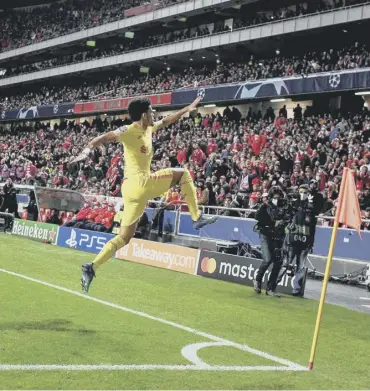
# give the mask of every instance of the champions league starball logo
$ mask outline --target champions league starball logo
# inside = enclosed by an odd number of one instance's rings
[[[287,85],[284,80],[280,79],[272,79],[256,82],[248,82],[244,84],[240,87],[235,95],[234,99],[254,98],[262,96],[272,96],[289,95],[289,89]]]
[[[340,74],[334,74],[329,76],[329,83],[330,87],[335,88],[337,88],[339,86],[341,78],[340,79]]]
[[[58,115],[59,107],[58,105],[54,105],[53,110],[53,112],[56,116],[57,113]]]
[[[6,112],[4,111],[2,111],[1,115],[1,119],[5,119],[6,115]]]
[[[203,100],[205,96],[206,92],[204,88],[201,88],[198,90],[197,97],[201,98],[201,100]]]

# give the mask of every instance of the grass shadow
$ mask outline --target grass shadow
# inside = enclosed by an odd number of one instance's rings
[[[63,332],[86,333],[96,333],[96,330],[91,330],[84,328],[73,328],[73,324],[71,321],[63,319],[54,319],[52,320],[39,321],[21,322],[16,322],[0,323],[0,331],[18,331],[23,332],[29,330],[44,330],[58,332]]]

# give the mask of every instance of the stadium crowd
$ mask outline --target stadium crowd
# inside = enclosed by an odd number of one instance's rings
[[[187,87],[195,87],[203,85],[211,85],[286,76],[305,75],[322,71],[336,71],[370,66],[370,51],[368,46],[355,41],[352,45],[336,50],[330,47],[327,51],[307,53],[303,56],[286,57],[279,55],[269,59],[259,59],[252,55],[244,61],[239,63],[215,62],[208,66],[204,66],[200,68],[190,67],[182,71],[173,72],[169,69],[157,73],[145,75],[135,71],[124,76],[110,77],[105,81],[99,81],[91,80],[78,87],[70,86],[57,87],[51,88],[44,86],[37,92],[30,92],[10,97],[0,98],[0,111],[4,111],[22,107],[28,107],[36,105],[57,104],[92,99],[116,98],[141,94],[157,93]]]
[[[137,6],[151,3],[147,0],[68,0],[64,2],[53,2],[46,6],[17,9],[4,9],[0,21],[0,29],[2,32],[0,39],[0,51],[6,51],[29,45],[50,39],[107,23],[124,18],[124,11]],[[157,6],[163,7],[180,1],[182,0],[162,0],[157,2]]]
[[[115,0],[68,0],[64,2],[54,2],[47,6],[18,9],[4,9],[0,21],[0,28],[2,32],[0,39],[0,52],[14,49],[93,27],[124,18],[125,10],[145,4],[154,4],[156,8],[163,7],[188,0],[163,0],[152,2],[148,0],[127,0],[123,1]],[[290,7],[285,7],[278,9],[254,12],[245,12],[245,16],[236,22],[234,28],[240,28],[314,13],[327,11],[345,6],[364,3],[368,0],[320,0],[316,1],[306,2]]]
[[[277,119],[271,107],[263,114],[250,111],[244,119],[238,109],[226,108],[223,113],[188,118],[154,135],[153,143],[154,153],[152,171],[167,167],[183,166],[189,169],[197,186],[200,205],[213,206],[230,206],[239,191],[246,192],[243,208],[253,208],[261,197],[275,184],[288,193],[301,185],[315,179],[319,190],[325,195],[325,207],[323,212],[332,215],[339,192],[342,171],[345,166],[355,170],[357,192],[363,212],[370,213],[370,176],[369,172],[370,144],[370,114],[366,111],[343,119],[327,114],[320,116],[312,115],[309,108],[303,113],[299,104],[294,111],[294,118],[288,120],[286,109],[282,108]],[[97,119],[91,124],[86,122],[80,125],[73,122],[65,122],[51,129],[48,125],[39,124],[34,128],[17,128],[12,131],[3,129],[0,136],[0,183],[11,179],[14,183],[35,184],[57,188],[69,188],[97,196],[122,196],[120,187],[124,173],[124,157],[121,145],[109,145],[96,151],[89,159],[78,167],[68,165],[72,157],[77,155],[90,138],[107,129],[120,125],[121,120],[110,123]]]

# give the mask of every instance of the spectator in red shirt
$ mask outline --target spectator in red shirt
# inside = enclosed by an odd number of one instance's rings
[[[355,178],[357,182],[356,184],[356,188],[359,190],[363,190],[365,188],[370,186],[370,177],[368,173],[368,167],[363,165],[362,167],[361,165],[360,171],[359,171],[355,174]]]
[[[197,166],[202,166],[204,161],[206,157],[204,153],[200,147],[198,143],[194,144],[194,150],[191,155],[191,157],[195,164],[199,165]]]
[[[113,227],[113,222],[115,214],[114,204],[110,203],[108,206],[108,207],[104,214],[102,221],[101,221],[107,229],[107,232],[111,232],[111,231]]]
[[[264,148],[267,140],[265,135],[260,135],[257,134],[249,136],[249,145],[256,156],[258,156],[263,148]]]
[[[202,125],[204,128],[208,128],[209,126],[210,121],[208,113],[203,119],[202,121]]]
[[[97,223],[102,223],[108,210],[108,204],[105,200],[102,204],[101,209],[100,207],[97,211],[96,217],[95,215],[94,222]]]
[[[68,183],[68,179],[67,177],[63,175],[63,171],[59,171],[58,175],[54,177],[53,184],[56,186],[66,186]]]
[[[239,152],[243,150],[243,144],[241,143],[240,142],[238,137],[236,135],[233,140],[233,142],[230,146],[229,150],[233,152]]]
[[[206,153],[208,157],[211,153],[216,152],[218,151],[218,147],[215,141],[215,139],[211,138],[210,140],[209,138],[209,143],[207,147],[206,152]]]
[[[79,221],[80,220],[87,220],[88,215],[91,213],[92,209],[89,203],[86,202],[82,208],[80,210],[75,217],[75,219]]]
[[[26,172],[25,176],[27,180],[28,179],[34,178],[37,172],[37,168],[36,167],[32,162],[28,162],[26,166]]]
[[[101,204],[98,202],[96,202],[93,208],[91,208],[89,212],[88,212],[86,217],[88,221],[93,222],[98,215],[101,209]]]
[[[177,160],[179,163],[181,165],[186,162],[187,156],[187,148],[185,147],[183,147],[179,149],[177,155]]]

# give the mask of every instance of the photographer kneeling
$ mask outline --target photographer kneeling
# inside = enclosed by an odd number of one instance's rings
[[[265,273],[272,262],[273,266],[267,285],[266,295],[280,297],[276,292],[277,281],[282,264],[282,249],[285,237],[285,228],[288,222],[286,221],[287,215],[287,204],[284,199],[284,192],[277,186],[270,189],[267,202],[261,205],[256,214],[257,223],[254,230],[259,233],[261,245],[261,249],[263,260],[255,280],[253,281],[254,289],[257,293],[261,293],[262,287],[262,281]]]

